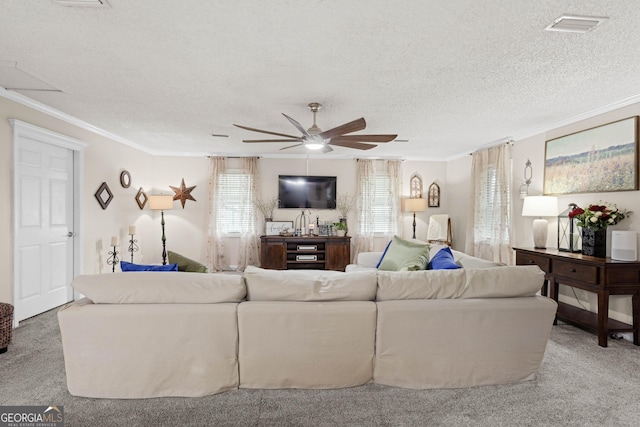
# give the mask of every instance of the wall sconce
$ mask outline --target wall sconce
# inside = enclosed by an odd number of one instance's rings
[[[530,160],[528,159],[525,165],[524,172],[524,176],[525,180],[524,182],[520,187],[519,193],[520,195],[520,199],[523,200],[528,196],[528,189],[531,183],[532,173],[532,168]]]

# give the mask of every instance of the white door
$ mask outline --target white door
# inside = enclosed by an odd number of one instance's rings
[[[14,287],[15,325],[19,321],[44,312],[73,300],[73,291],[70,285],[76,270],[75,265],[74,246],[77,240],[74,231],[74,172],[74,149],[50,144],[31,137],[18,135],[14,140]]]

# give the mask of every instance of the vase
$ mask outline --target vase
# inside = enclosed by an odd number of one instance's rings
[[[596,229],[588,227],[582,227],[582,254],[602,258],[606,257],[606,229]]]
[[[346,217],[342,217],[338,220],[342,223],[344,223],[345,227],[344,232],[345,230],[345,237],[348,231],[347,219]]]

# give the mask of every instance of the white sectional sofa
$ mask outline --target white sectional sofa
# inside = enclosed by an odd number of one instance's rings
[[[507,383],[533,379],[542,360],[556,309],[555,301],[537,295],[545,276],[537,266],[505,267],[388,273],[371,268],[348,272],[264,270],[250,266],[242,276],[220,274],[140,272],[77,277],[72,285],[87,298],[63,307],[58,314],[62,336],[68,387],[71,394],[90,397],[135,398],[166,396],[200,396],[237,388],[334,388],[355,386],[371,382],[411,388],[460,387]]]

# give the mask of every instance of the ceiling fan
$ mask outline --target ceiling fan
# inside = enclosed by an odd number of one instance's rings
[[[234,126],[251,131],[263,133],[288,138],[286,139],[251,139],[243,140],[243,142],[248,143],[291,142],[297,142],[296,144],[281,148],[281,150],[302,146],[312,150],[320,150],[325,153],[333,151],[331,145],[363,150],[367,150],[378,146],[370,143],[383,143],[390,142],[398,136],[393,134],[359,135],[345,135],[365,129],[366,125],[365,119],[361,118],[330,129],[326,131],[322,131],[316,124],[316,113],[321,109],[322,105],[314,102],[307,105],[313,114],[313,124],[309,129],[305,129],[300,123],[283,113],[283,114],[302,134],[302,136],[297,136],[263,130],[248,127],[236,124]]]

